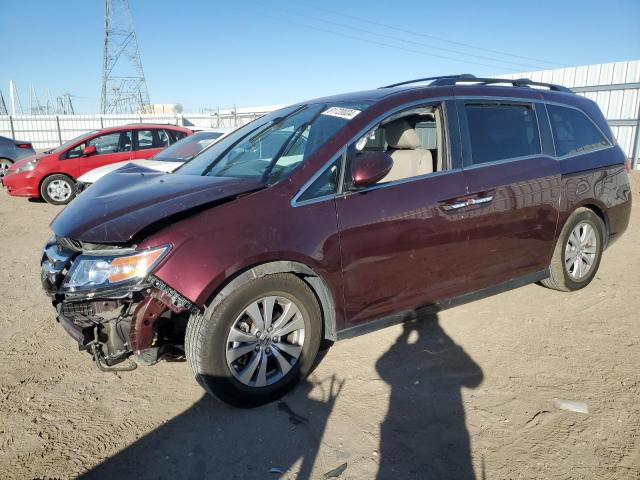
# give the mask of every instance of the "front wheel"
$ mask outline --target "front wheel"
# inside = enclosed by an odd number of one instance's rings
[[[319,349],[321,334],[321,311],[315,296],[305,281],[291,274],[275,274],[255,279],[241,286],[223,299],[212,303],[203,314],[192,317],[187,326],[185,345],[187,359],[199,383],[210,393],[230,404],[243,407],[259,406],[279,398],[310,372]]]
[[[61,174],[56,174],[48,177],[42,182],[41,189],[41,197],[48,203],[56,205],[64,205],[70,202],[75,197],[75,182],[68,176]]]
[[[8,172],[9,167],[12,165],[12,161],[6,158],[0,158],[0,178],[5,176]]]
[[[564,291],[574,291],[586,287],[594,278],[599,267],[604,247],[604,238],[606,230],[604,223],[592,210],[585,208],[578,208],[568,219],[557,241],[550,267],[550,277],[540,282],[549,288]]]

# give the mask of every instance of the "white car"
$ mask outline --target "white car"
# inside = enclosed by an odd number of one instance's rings
[[[172,172],[199,153],[208,146],[222,138],[232,131],[231,129],[211,129],[197,132],[190,136],[184,138],[158,153],[150,159],[130,160],[107,165],[94,169],[84,174],[77,179],[76,184],[76,193],[80,193],[92,184],[104,176],[128,164],[133,164],[164,172]]]

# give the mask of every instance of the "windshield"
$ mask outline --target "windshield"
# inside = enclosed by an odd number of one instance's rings
[[[216,143],[179,169],[176,173],[181,174],[247,178],[272,184],[285,177],[370,104],[366,102],[351,103],[339,102],[330,104],[317,104],[289,107],[271,113],[243,127]]]
[[[95,131],[90,131],[82,134],[69,140],[58,147],[54,149],[49,150],[48,153],[58,153],[63,151],[77,142],[98,132],[98,130],[93,130]]]
[[[154,156],[152,160],[173,162],[178,161],[186,161],[192,158],[217,139],[223,135],[223,132],[211,131],[202,131],[186,137],[163,150]]]

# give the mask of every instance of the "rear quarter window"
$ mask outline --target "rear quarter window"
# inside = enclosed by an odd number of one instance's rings
[[[541,148],[537,122],[533,106],[516,104],[480,104],[472,103],[465,106],[470,138],[472,162],[474,165],[506,159],[523,157],[540,154]]]
[[[554,141],[557,156],[560,157],[578,154],[605,147],[610,145],[609,141],[586,115],[577,109],[555,105],[547,105]]]
[[[188,135],[184,132],[175,130],[168,130],[168,131],[172,138],[172,143],[174,143],[186,137]]]

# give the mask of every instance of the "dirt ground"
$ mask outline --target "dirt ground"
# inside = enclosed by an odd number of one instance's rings
[[[0,478],[193,478],[224,479],[317,478],[366,479],[372,478],[607,479],[640,478],[640,213],[640,176],[636,176],[634,190],[636,204],[629,232],[607,251],[596,279],[587,289],[569,295],[532,285],[416,321],[338,343],[328,353],[311,378],[283,400],[256,410],[235,410],[207,397],[192,378],[186,363],[166,363],[121,374],[98,373],[88,355],[80,351],[54,320],[53,312],[39,285],[39,250],[49,234],[48,224],[60,208],[0,195]],[[560,409],[560,401],[583,402],[589,413]]]

